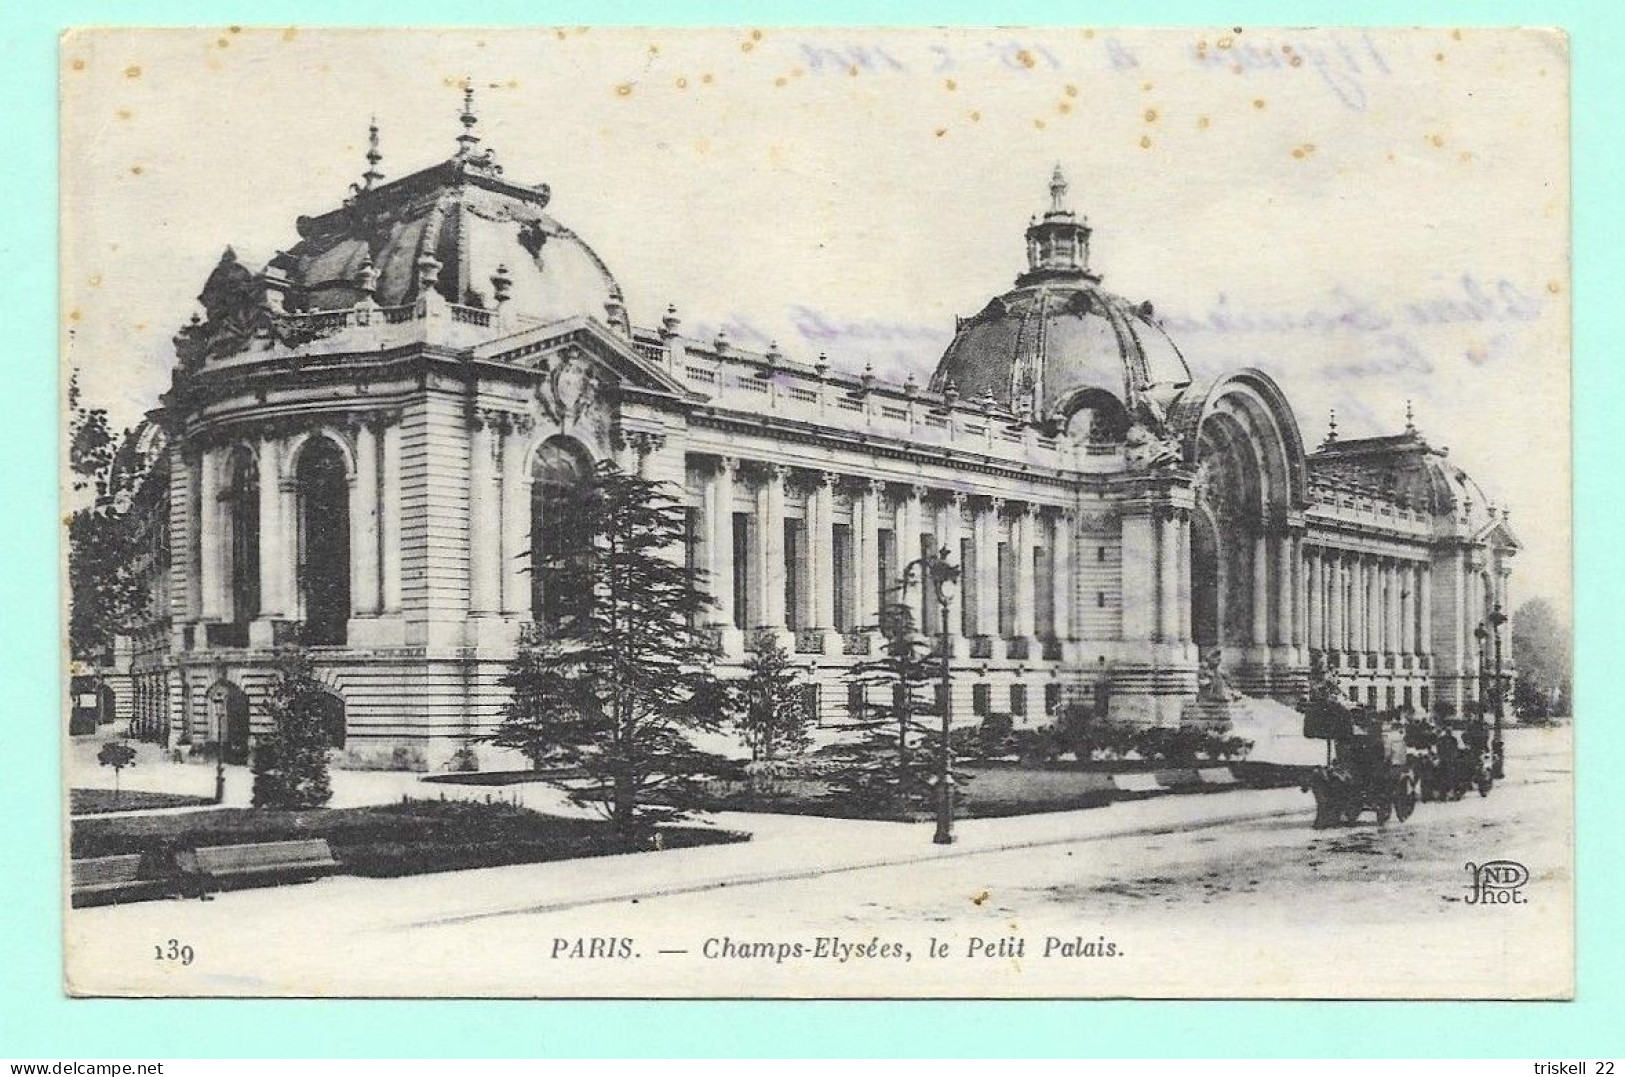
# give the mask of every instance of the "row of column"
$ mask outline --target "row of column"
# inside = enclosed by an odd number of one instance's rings
[[[1311,548],[1308,552],[1310,645],[1321,650],[1397,654],[1430,654],[1432,650],[1432,581],[1429,563],[1327,548]]]
[[[978,499],[970,506],[963,492],[936,493],[916,484],[894,499],[882,480],[859,480],[850,488],[851,540],[847,579],[837,579],[835,548],[836,497],[843,478],[831,472],[816,473],[807,487],[805,515],[807,550],[799,565],[791,565],[785,542],[787,484],[793,480],[791,469],[782,465],[743,465],[733,458],[720,458],[708,469],[701,496],[703,563],[717,607],[716,618],[724,628],[732,627],[737,604],[735,564],[743,557],[753,604],[750,629],[787,630],[786,579],[799,568],[809,590],[803,606],[813,628],[834,632],[837,590],[852,597],[852,625],[874,625],[881,603],[881,532],[891,530],[895,537],[895,575],[923,552],[923,536],[930,536],[934,548],[948,548],[950,561],[962,569],[960,585],[946,610],[950,635],[998,637],[1004,620],[1012,637],[1035,637],[1038,631],[1036,551],[1048,547],[1053,567],[1048,582],[1056,636],[1069,637],[1071,539],[1064,513],[1041,514],[1037,505],[1021,502],[1009,512],[1009,542],[1001,543],[1001,517],[1008,513],[1003,499]],[[743,484],[756,522],[748,550],[735,549],[734,508]],[[1012,592],[1005,595],[1000,585],[1000,545],[1010,561]],[[969,558],[960,556],[967,537]]]
[[[1165,507],[1131,506],[1122,517],[1122,631],[1125,639],[1184,644],[1192,639],[1191,519],[1186,510]]]
[[[372,616],[401,609],[400,509],[401,463],[400,426],[393,424],[362,423],[356,427],[348,479],[349,564],[352,611],[356,616]],[[259,618],[301,620],[304,614],[300,574],[305,506],[298,481],[298,457],[317,438],[338,438],[337,434],[322,433],[303,438],[267,435],[252,443],[257,493],[258,566]],[[231,497],[234,457],[244,442],[204,450],[198,458],[197,616],[206,621],[242,621],[244,611],[236,609],[233,582],[244,568],[233,563],[234,529],[248,525],[244,508]]]

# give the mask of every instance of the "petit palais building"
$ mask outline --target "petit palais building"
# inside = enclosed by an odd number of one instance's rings
[[[1297,700],[1313,667],[1334,673],[1347,695],[1376,708],[1463,709],[1480,697],[1477,628],[1508,595],[1515,536],[1475,484],[1415,430],[1307,448],[1289,401],[1269,375],[1247,368],[1199,382],[1147,304],[1111,294],[1090,262],[1090,226],[1070,208],[1060,168],[1025,236],[1025,264],[1009,288],[963,319],[929,381],[895,383],[815,359],[688,337],[673,309],[652,325],[632,321],[610,267],[551,211],[548,186],[510,180],[480,141],[467,99],[455,155],[428,169],[384,183],[374,140],[368,170],[340,206],[297,221],[298,240],[263,266],[241,264],[229,248],[201,289],[201,310],[177,335],[174,380],[134,445],[147,478],[136,498],[151,619],[129,638],[117,707],[139,733],[178,743],[220,742],[239,759],[268,720],[261,706],[275,649],[301,627],[330,693],[329,720],[339,765],[440,769],[467,745],[489,767],[500,753],[479,740],[501,721],[504,673],[524,624],[553,616],[545,582],[528,572],[532,552],[546,550],[558,494],[604,458],[680,490],[689,518],[686,558],[717,602],[712,629],[723,672],[738,668],[765,628],[803,665],[820,724],[838,725],[866,701],[846,673],[875,649],[879,602],[910,560],[945,547],[964,575],[943,624],[935,602],[923,603],[924,628],[952,639],[954,711],[964,722],[995,712],[1040,725],[1068,699],[1088,698],[1116,720],[1171,724],[1190,712],[1203,660],[1217,661],[1228,685],[1258,699]]]

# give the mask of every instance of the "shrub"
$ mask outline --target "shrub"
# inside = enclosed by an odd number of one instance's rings
[[[983,757],[995,757],[1007,754],[1010,748],[1015,728],[1013,716],[1001,713],[986,715],[977,731],[978,747]]]
[[[447,763],[447,771],[462,773],[478,772],[480,768],[478,756],[472,746],[465,745],[452,754]]]

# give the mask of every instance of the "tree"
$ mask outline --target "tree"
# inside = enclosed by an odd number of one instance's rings
[[[69,584],[69,639],[72,658],[83,661],[101,661],[112,644],[113,636],[133,620],[141,601],[140,584],[133,574],[131,540],[124,514],[133,485],[139,485],[140,474],[125,475],[116,467],[121,439],[111,429],[105,409],[85,406],[75,371],[68,384],[69,438],[68,451],[71,479],[71,509],[68,516]]]
[[[98,753],[98,760],[101,765],[112,767],[115,775],[115,803],[120,798],[120,772],[127,766],[134,765],[136,758],[136,752],[130,745],[122,741],[108,741],[102,745]]]
[[[328,764],[329,735],[324,723],[328,691],[316,677],[314,664],[307,651],[298,645],[281,649],[277,654],[275,672],[264,705],[272,723],[270,732],[258,738],[253,747],[252,767],[254,775],[252,802],[255,808],[294,810],[321,807],[331,798]]]
[[[789,655],[772,632],[764,630],[757,637],[754,651],[745,662],[746,678],[735,687],[734,709],[736,726],[743,743],[751,752],[753,761],[769,763],[804,752],[811,743],[811,731],[814,715],[807,704],[804,682]]]
[[[1572,639],[1568,625],[1559,618],[1549,602],[1541,597],[1526,602],[1515,611],[1511,623],[1511,651],[1518,681],[1515,691],[1521,713],[1543,700],[1545,708],[1532,715],[1538,717],[1571,713]]]
[[[529,569],[543,573],[542,586],[566,597],[558,607],[571,613],[559,623],[528,627],[503,683],[513,692],[493,743],[522,751],[538,768],[555,767],[558,784],[578,801],[601,809],[626,848],[642,847],[659,821],[682,817],[699,802],[698,776],[713,771],[719,761],[692,746],[688,733],[721,729],[727,692],[712,672],[712,643],[698,626],[711,601],[688,571],[679,552],[686,529],[685,510],[664,485],[623,472],[606,460],[581,484],[564,493],[548,560]]]
[[[862,714],[852,718],[844,728],[850,736],[831,752],[835,763],[830,795],[854,806],[875,811],[923,810],[935,802],[942,703],[935,691],[941,680],[941,657],[916,626],[914,605],[906,600],[907,580],[890,589],[879,618],[881,653],[852,667],[848,683],[864,686],[866,697],[877,693],[882,699],[867,703]],[[967,778],[955,771],[955,783],[962,786]]]

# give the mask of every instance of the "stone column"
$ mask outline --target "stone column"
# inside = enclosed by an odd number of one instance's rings
[[[499,573],[502,611],[509,616],[528,620],[532,613],[531,562],[530,549],[531,511],[528,451],[529,423],[527,419],[515,418],[504,433],[504,444],[500,454],[501,496],[500,520],[501,542]]]
[[[221,464],[221,450],[209,449],[200,454],[199,514],[201,618],[206,621],[219,621],[225,617],[226,591],[223,568],[223,553],[226,546],[224,533],[220,478]]]
[[[1350,600],[1349,604],[1350,624],[1350,650],[1363,653],[1366,649],[1366,633],[1365,635],[1367,596],[1364,558],[1357,554],[1351,556],[1349,565],[1350,581]]]
[[[1347,626],[1347,585],[1345,561],[1341,551],[1328,550],[1324,552],[1328,562],[1327,577],[1329,612],[1329,634],[1328,649],[1346,653],[1348,649]]]
[[[280,472],[279,467],[280,443],[275,437],[261,438],[258,448],[259,564],[261,618],[275,618],[283,616],[285,605],[284,592],[280,569],[285,560],[280,547],[285,541],[279,492]]]
[[[1262,531],[1254,538],[1252,573],[1253,577],[1252,610],[1252,644],[1258,648],[1267,648],[1270,642],[1269,599],[1269,547],[1266,535]]]
[[[470,482],[468,496],[468,539],[471,575],[470,612],[477,617],[499,613],[501,554],[500,492],[497,483],[495,439],[500,435],[491,416],[477,416],[470,437]]]
[[[1417,648],[1416,617],[1417,606],[1416,599],[1416,573],[1414,565],[1408,562],[1400,562],[1396,575],[1401,589],[1400,600],[1400,616],[1401,626],[1399,651],[1405,654],[1414,654]]]
[[[1433,612],[1431,578],[1431,565],[1425,561],[1417,567],[1417,583],[1419,612],[1418,621],[1418,649],[1420,654],[1432,656],[1432,628]]]
[[[1052,627],[1057,640],[1066,641],[1074,637],[1072,622],[1072,597],[1071,576],[1073,539],[1070,516],[1063,510],[1055,513],[1051,521],[1052,570],[1051,575],[1053,622]],[[1182,608],[1188,611],[1188,602]],[[1063,658],[1066,653],[1063,643]]]
[[[853,620],[854,625],[871,628],[878,625],[880,600],[878,579],[879,567],[879,542],[880,502],[883,485],[877,479],[863,481],[854,500],[854,569],[856,576],[854,591],[856,603]]]
[[[402,495],[401,430],[399,414],[391,417],[382,430],[380,530],[380,590],[384,612],[400,613],[402,585],[401,573],[402,553],[401,502]],[[511,455],[517,457],[521,455],[517,450],[511,450]]]
[[[1324,634],[1324,568],[1321,553],[1318,548],[1311,548],[1306,551],[1305,563],[1308,580],[1307,609],[1308,644],[1311,649],[1320,650],[1325,649]]]
[[[945,630],[953,644],[956,655],[960,653],[959,641],[963,639],[963,612],[965,580],[961,554],[962,520],[966,494],[955,492],[947,497],[939,508],[935,533],[938,549],[947,549],[947,561],[961,571],[960,586],[954,589],[953,596],[947,608],[947,625],[938,627],[939,632]]]
[[[283,541],[278,549],[282,558],[278,573],[282,582],[283,614],[288,620],[302,621],[304,617],[304,605],[301,582],[299,576],[300,549],[303,541],[303,523],[299,514],[298,488],[295,459],[291,455],[286,459],[278,485]]]
[[[708,564],[709,590],[716,603],[712,613],[713,623],[725,630],[735,628],[733,496],[733,486],[737,462],[731,457],[718,458],[708,476],[706,495],[706,534],[705,547],[709,554]]]
[[[1015,560],[1015,604],[1013,630],[1015,637],[1030,639],[1035,635],[1034,521],[1036,513],[1036,505],[1028,503],[1023,505],[1013,520],[1012,535],[1012,555]]]
[[[997,641],[1000,632],[999,603],[998,522],[1003,503],[1000,499],[992,499],[976,510],[973,532],[976,564],[975,578],[972,583],[976,590],[976,614],[975,635]]]
[[[351,542],[352,616],[374,616],[379,609],[378,518],[378,466],[377,443],[373,427],[366,421],[356,427],[356,464],[351,491]]]
[[[1280,647],[1289,649],[1294,643],[1294,614],[1296,595],[1293,566],[1293,539],[1289,531],[1283,530],[1273,537],[1274,541],[1276,593],[1274,643]],[[1286,659],[1288,655],[1282,654],[1281,658]]]
[[[764,627],[782,634],[786,630],[785,607],[786,555],[784,539],[784,509],[785,487],[789,472],[787,467],[776,465],[766,470],[757,491],[757,552],[756,561],[760,599],[760,619],[758,627]]]
[[[835,621],[835,597],[836,589],[834,553],[834,493],[839,478],[834,472],[821,472],[808,498],[808,534],[812,589],[812,624],[823,631],[823,648],[826,655],[840,655],[842,643]]]
[[[1157,516],[1158,546],[1157,550],[1158,594],[1158,636],[1164,643],[1176,643],[1180,639],[1179,548],[1177,515],[1171,510]]]

